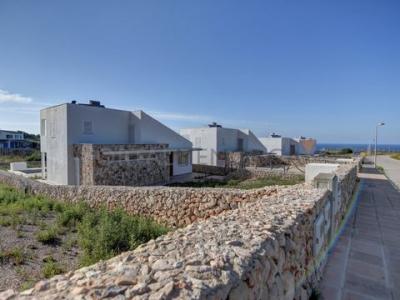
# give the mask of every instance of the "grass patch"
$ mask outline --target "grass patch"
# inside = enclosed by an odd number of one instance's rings
[[[82,222],[78,226],[78,244],[83,250],[83,254],[81,258],[81,265],[86,266],[101,260],[107,259],[116,255],[122,252],[134,249],[141,244],[164,234],[168,231],[165,227],[159,225],[150,220],[145,218],[129,216],[123,210],[117,210],[110,212],[103,208],[97,211],[93,211],[83,216]]]
[[[400,153],[394,153],[396,154],[392,154],[390,157],[397,160],[400,160]]]
[[[58,230],[54,227],[51,228],[39,231],[36,235],[37,240],[43,244],[52,245],[59,243],[60,240],[58,236]]]
[[[25,257],[24,253],[22,249],[18,247],[17,247],[7,251],[0,251],[0,263],[5,263],[12,262],[13,264],[18,266],[24,263],[25,259]]]
[[[172,184],[169,186],[192,187],[203,187],[222,188],[226,187],[230,188],[249,189],[261,188],[266,186],[281,185],[293,185],[305,182],[304,181],[304,175],[294,175],[289,177],[279,176],[267,176],[259,178],[253,179],[242,180],[238,179],[232,179],[227,181],[209,180],[204,181],[200,182],[192,182],[178,183]]]
[[[168,229],[147,218],[129,215],[122,210],[109,211],[105,208],[93,209],[83,202],[76,204],[57,202],[44,197],[27,195],[4,185],[0,185],[0,226],[11,226],[20,232],[22,224],[28,224],[36,226],[37,230],[35,234],[36,240],[45,245],[62,246],[64,250],[68,250],[76,246],[81,254],[80,261],[82,265],[89,265],[116,255],[124,251],[133,250],[139,245],[166,233]],[[48,260],[43,268],[43,274],[56,274],[59,266]]]
[[[46,259],[43,266],[41,270],[42,274],[45,278],[50,278],[56,275],[58,275],[64,273],[64,271],[62,267],[51,257],[47,258]]]

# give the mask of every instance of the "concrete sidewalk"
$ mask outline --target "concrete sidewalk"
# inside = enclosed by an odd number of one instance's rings
[[[365,166],[360,174],[361,181],[357,207],[333,249],[329,253],[328,261],[320,287],[322,299],[400,299],[400,193],[385,176],[379,174],[370,166]]]
[[[400,160],[393,159],[388,156],[378,156],[377,159],[377,165],[383,167],[387,176],[400,188]]]

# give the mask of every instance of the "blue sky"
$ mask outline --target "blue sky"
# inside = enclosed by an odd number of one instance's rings
[[[216,121],[227,127],[251,128],[259,136],[274,132],[289,136],[312,136],[323,142],[349,142],[360,143],[372,141],[375,123],[382,120],[388,123],[381,131],[381,142],[400,144],[400,1],[359,0],[313,1],[304,0],[222,1],[209,0],[195,1],[78,1],[72,0],[64,1],[44,0],[32,1],[0,0],[0,128],[38,132],[39,108],[75,99],[84,102],[90,99],[97,99],[110,107],[135,110],[143,109],[174,129],[199,126]]]

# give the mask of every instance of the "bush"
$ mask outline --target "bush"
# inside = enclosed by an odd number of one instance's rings
[[[59,242],[58,233],[58,232],[55,227],[48,229],[39,231],[36,236],[37,240],[42,243],[45,244],[55,244]]]
[[[81,221],[83,217],[90,209],[86,203],[82,202],[76,205],[66,206],[57,217],[57,221],[59,225],[67,227],[74,227]]]
[[[354,151],[350,148],[344,148],[340,150],[339,153],[340,154],[352,154],[353,152]]]
[[[40,151],[35,150],[35,151],[30,154],[30,155],[26,157],[26,161],[40,161],[41,159],[41,155]]]
[[[53,260],[55,259],[50,259],[44,263],[44,265],[42,268],[42,275],[46,278],[50,278],[56,275],[62,274],[65,271]]]
[[[143,218],[130,216],[121,210],[117,210],[109,212],[102,208],[97,211],[93,211],[85,215],[78,227],[78,242],[83,251],[81,262],[82,265],[89,265],[98,261],[110,258],[122,252],[136,248],[139,245],[168,232],[166,228],[157,224],[150,220]]]
[[[4,263],[12,261],[15,265],[20,265],[24,263],[25,259],[24,253],[22,249],[17,247],[7,251],[0,252],[0,263]]]

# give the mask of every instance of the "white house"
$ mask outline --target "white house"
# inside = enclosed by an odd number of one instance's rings
[[[82,176],[81,163],[74,154],[74,145],[88,144],[93,145],[108,145],[108,150],[112,144],[120,147],[126,145],[123,149],[143,149],[135,152],[127,150],[118,152],[118,156],[129,158],[137,157],[138,154],[148,151],[147,160],[156,160],[156,153],[165,153],[167,157],[170,176],[192,173],[191,157],[192,143],[141,110],[133,112],[106,108],[97,101],[92,101],[88,104],[79,104],[74,101],[44,109],[40,111],[42,165],[43,173],[46,179],[50,182],[63,185],[71,185],[80,184],[80,176]],[[112,156],[113,152],[108,151],[108,160],[119,162]]]
[[[303,137],[302,136],[300,137],[295,139],[295,140],[298,144],[298,154],[303,155],[314,155],[316,151],[317,142],[316,139],[309,138]]]
[[[316,139],[310,139],[302,137],[295,139],[287,137],[283,137],[277,134],[273,134],[268,137],[263,137],[259,138],[260,142],[266,147],[268,153],[272,153],[276,155],[282,156],[297,155],[313,155],[316,150]]]
[[[21,132],[12,131],[6,130],[0,130],[0,149],[14,149],[23,148],[24,146],[24,134]]]
[[[194,148],[201,148],[200,151],[193,152],[193,156],[192,164],[202,164],[216,166],[224,166],[224,162],[219,156],[225,152],[251,152],[256,151],[264,153],[266,149],[254,134],[249,129],[238,129],[224,128],[214,122],[206,127],[180,129],[180,134],[193,143]]]

